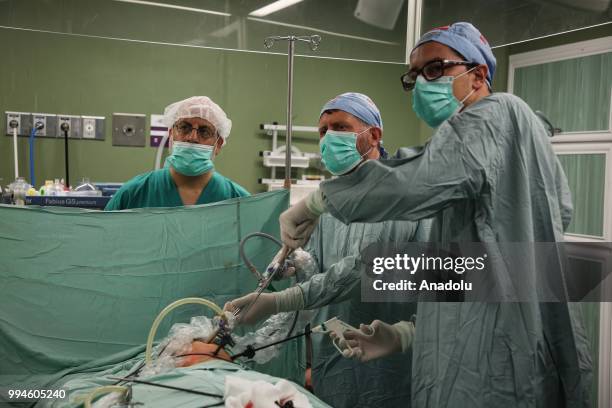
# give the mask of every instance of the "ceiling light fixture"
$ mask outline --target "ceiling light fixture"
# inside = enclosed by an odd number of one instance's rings
[[[168,8],[186,11],[196,12],[230,17],[232,15],[229,13],[221,12],[210,10],[188,7],[171,4],[155,2],[139,0],[113,0],[119,2],[135,4]]]
[[[253,11],[248,15],[258,17],[263,17],[296,4],[304,0],[278,0],[276,1],[256,10]]]

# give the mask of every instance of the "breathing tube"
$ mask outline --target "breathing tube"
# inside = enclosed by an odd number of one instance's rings
[[[166,315],[176,308],[186,304],[200,304],[208,307],[214,311],[221,319],[225,320],[225,317],[221,308],[211,301],[205,299],[192,297],[194,298],[186,298],[178,300],[165,307],[159,314],[154,321],[149,332],[145,353],[145,362],[148,366],[152,361],[152,348],[154,339],[159,325]]]

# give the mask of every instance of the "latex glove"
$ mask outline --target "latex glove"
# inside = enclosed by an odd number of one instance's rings
[[[228,311],[233,313],[236,309],[241,309],[241,311],[237,317],[237,324],[254,324],[268,317],[273,314],[277,313],[277,309],[275,297],[273,293],[261,293],[256,302],[249,306],[258,295],[254,292],[226,303],[224,306],[224,311]]]
[[[297,285],[278,292],[270,293],[262,293],[256,301],[246,311],[247,306],[258,296],[255,292],[226,303],[224,307],[224,311],[233,312],[238,308],[243,310],[238,314],[237,321],[238,324],[253,324],[270,316],[277,313],[301,310],[304,308],[304,300],[302,291]]]
[[[288,257],[287,259],[283,261],[283,266],[280,271],[277,272],[274,277],[273,280],[277,281],[291,277],[295,275],[296,271],[295,265],[293,263]],[[283,247],[278,253],[277,253],[268,267],[266,271],[265,277],[267,278],[273,271],[273,267],[278,263],[284,254]]]
[[[305,245],[317,224],[320,215],[326,210],[320,190],[316,190],[308,195],[308,196],[281,214],[279,219],[281,232],[281,239],[285,245],[293,249],[296,249]]]
[[[395,353],[407,351],[410,347],[414,334],[414,326],[412,322],[402,322],[390,325],[379,320],[375,320],[369,325],[360,324],[360,331],[347,330],[343,333],[344,339],[339,341],[339,345],[343,350],[343,355],[348,358],[354,358],[362,362],[365,362],[388,356]],[[333,341],[337,336],[333,333],[329,333]],[[351,350],[346,346],[351,346]]]

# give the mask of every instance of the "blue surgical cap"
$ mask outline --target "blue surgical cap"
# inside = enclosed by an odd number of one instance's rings
[[[350,114],[358,118],[368,125],[377,127],[383,130],[383,124],[379,109],[369,97],[361,93],[349,92],[338,95],[326,103],[321,110],[320,117],[326,110],[341,110]]]
[[[496,66],[496,61],[491,48],[487,40],[472,24],[465,22],[460,22],[447,26],[436,28],[424,34],[419,40],[413,50],[426,42],[433,41],[443,44],[451,48],[463,56],[466,61],[481,64],[486,64],[488,68],[487,83],[491,86]]]

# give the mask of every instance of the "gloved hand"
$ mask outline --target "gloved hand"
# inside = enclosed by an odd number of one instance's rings
[[[302,291],[297,285],[278,292],[270,293],[262,293],[257,300],[249,307],[248,305],[258,296],[255,292],[228,302],[224,306],[224,310],[232,313],[237,309],[242,309],[237,318],[237,324],[253,324],[270,316],[277,313],[301,310],[304,308],[304,300]]]
[[[320,190],[316,190],[308,195],[308,196],[281,214],[279,219],[281,232],[281,239],[285,245],[293,249],[301,247],[305,245],[317,224],[319,216],[326,210]]]
[[[295,275],[296,269],[294,264],[289,257],[283,261],[283,266],[280,271],[277,272],[273,279],[273,280],[277,281],[288,278]],[[283,247],[278,253],[277,253],[268,267],[266,271],[265,277],[267,278],[273,271],[273,267],[278,263],[284,254]]]
[[[370,325],[361,324],[359,331],[348,330],[343,333],[344,339],[339,341],[339,345],[343,350],[343,355],[348,358],[354,358],[362,362],[365,362],[390,355],[399,352],[406,352],[410,347],[414,334],[415,329],[412,322],[401,322],[391,325],[375,319]],[[333,341],[337,336],[333,333],[329,333]],[[346,346],[351,346],[351,350]]]
[[[254,292],[226,303],[224,306],[224,311],[228,311],[232,313],[237,309],[241,309],[241,311],[237,317],[237,323],[242,324],[254,324],[268,317],[273,314],[277,313],[277,308],[274,293],[261,293],[256,302],[249,306],[258,295]]]

